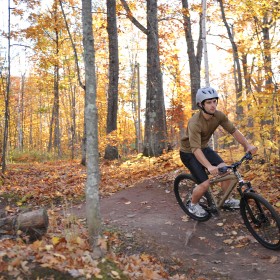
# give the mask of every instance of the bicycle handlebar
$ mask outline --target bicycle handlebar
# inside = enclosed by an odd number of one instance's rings
[[[248,160],[252,160],[253,156],[252,156],[251,152],[247,152],[242,158],[241,160],[234,163],[228,166],[225,166],[218,168],[219,173],[222,174],[226,173],[229,169],[233,170],[240,166],[245,160],[248,161]]]

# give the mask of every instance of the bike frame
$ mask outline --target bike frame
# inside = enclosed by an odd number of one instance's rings
[[[243,178],[239,171],[237,170],[237,166],[236,166],[234,167],[233,167],[231,173],[230,173],[223,175],[218,175],[218,176],[211,179],[210,180],[210,185],[209,190],[213,199],[217,209],[219,209],[223,206],[225,201],[229,196],[233,190],[237,185],[238,183],[238,188],[237,186],[238,191],[241,196],[243,195],[242,186],[247,185],[247,190],[252,190],[250,182],[244,182]],[[227,181],[230,180],[230,184],[226,192],[224,193],[219,201],[217,199],[212,193],[212,187],[217,183],[225,181]]]
[[[229,174],[225,175],[221,175],[214,178],[210,179],[210,186],[208,191],[211,193],[212,199],[213,199],[217,209],[219,209],[223,206],[225,201],[233,190],[237,184],[238,182],[237,176],[234,174]],[[227,181],[230,180],[230,184],[226,192],[224,193],[219,201],[217,199],[212,193],[212,187],[217,183],[225,181]]]

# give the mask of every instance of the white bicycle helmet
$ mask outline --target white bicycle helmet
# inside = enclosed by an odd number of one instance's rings
[[[206,100],[209,99],[219,98],[217,91],[214,88],[210,87],[206,87],[198,89],[196,96],[196,104],[201,103]]]

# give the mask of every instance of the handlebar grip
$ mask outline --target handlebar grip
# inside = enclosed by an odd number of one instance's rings
[[[253,157],[251,152],[247,152],[245,156],[246,161],[247,160],[251,160]]]
[[[228,167],[227,166],[223,166],[223,167],[218,168],[219,173],[222,174],[226,173],[228,171]]]

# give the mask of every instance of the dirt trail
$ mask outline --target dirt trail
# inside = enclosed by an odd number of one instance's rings
[[[132,253],[136,250],[149,252],[155,255],[176,272],[192,275],[189,279],[200,279],[273,280],[280,279],[279,265],[280,261],[280,251],[272,251],[265,248],[255,241],[244,227],[238,210],[231,212],[223,212],[219,219],[213,218],[206,222],[200,223],[190,220],[178,206],[173,193],[172,180],[168,183],[164,182],[158,177],[140,182],[133,187],[119,192],[107,198],[101,199],[101,210],[104,221],[107,225],[119,228],[123,233],[123,237],[127,244],[126,251]],[[74,214],[83,217],[85,212],[83,206],[72,210]]]

